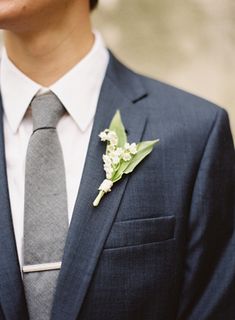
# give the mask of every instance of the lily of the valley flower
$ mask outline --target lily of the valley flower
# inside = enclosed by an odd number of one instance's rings
[[[100,140],[107,143],[106,154],[103,155],[103,167],[106,174],[106,177],[99,187],[99,193],[94,202],[93,203],[94,206],[97,206],[104,195],[105,194],[111,191],[113,184],[122,178],[123,174],[127,174],[132,172],[137,165],[149,154],[150,154],[154,146],[159,140],[145,141],[138,143],[128,143],[124,127],[121,118],[119,111],[117,111],[110,125],[109,129],[106,129],[99,134]]]
[[[113,174],[121,163],[121,160],[128,161],[130,161],[133,155],[137,154],[137,147],[136,143],[128,144],[130,143],[125,143],[124,147],[118,147],[118,138],[116,133],[115,132],[108,129],[103,130],[100,134],[101,141],[108,141],[108,145],[107,147],[106,154],[103,155],[103,160],[104,164],[103,166],[106,173],[106,179],[111,179]]]

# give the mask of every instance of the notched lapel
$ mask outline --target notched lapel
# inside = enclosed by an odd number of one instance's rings
[[[129,176],[127,176],[113,186],[112,192],[107,194],[96,208],[91,205],[97,194],[99,185],[105,177],[103,168],[102,155],[105,151],[105,144],[100,141],[98,134],[108,126],[116,110],[120,110],[123,121],[128,133],[128,140],[131,142],[140,142],[146,122],[146,115],[143,109],[133,103],[145,96],[146,92],[133,74],[120,64],[111,55],[111,58],[105,79],[102,88],[95,118],[84,169],[79,191],[66,243],[61,272],[60,272],[52,313],[52,320],[59,320],[76,319],[80,310],[101,252],[117,212]],[[135,85],[132,84],[136,81]]]
[[[1,260],[0,269],[0,301],[3,312],[6,319],[13,320],[28,319],[26,304],[23,287],[18,260],[11,214],[9,198],[7,178],[6,171],[5,152],[3,128],[3,111],[1,97],[0,98],[0,262]]]

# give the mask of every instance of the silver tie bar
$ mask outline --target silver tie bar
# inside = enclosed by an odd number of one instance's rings
[[[41,264],[27,265],[23,266],[22,271],[23,269],[23,273],[38,272],[54,270],[58,270],[61,269],[61,262],[55,262],[53,263],[45,263]]]

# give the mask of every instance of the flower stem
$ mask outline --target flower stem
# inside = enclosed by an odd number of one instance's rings
[[[105,193],[105,192],[101,190],[96,198],[93,203],[93,206],[96,207],[99,205],[100,201],[104,195]]]

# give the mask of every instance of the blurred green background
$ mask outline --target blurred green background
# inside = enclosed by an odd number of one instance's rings
[[[223,107],[229,112],[232,131],[235,139],[235,0],[130,0],[99,0],[99,7],[93,14],[93,20],[95,28],[101,31],[109,48],[126,64],[137,71],[174,85],[210,100]]]

